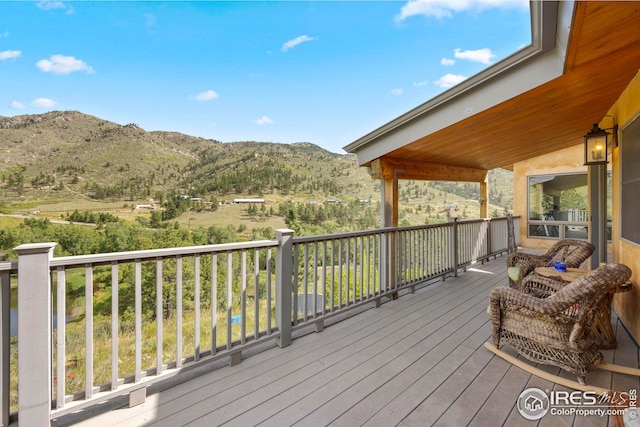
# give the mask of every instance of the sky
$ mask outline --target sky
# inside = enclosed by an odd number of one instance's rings
[[[148,131],[174,131],[218,141],[311,142],[333,152],[344,153],[343,147],[531,43],[529,3],[521,0],[303,1],[35,1],[0,1],[0,6],[0,116],[38,114],[55,110],[75,110],[124,125],[134,123]]]

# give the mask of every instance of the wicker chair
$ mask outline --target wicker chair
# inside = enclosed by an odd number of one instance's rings
[[[495,288],[491,291],[489,309],[493,330],[493,341],[496,348],[506,344],[526,358],[534,362],[557,366],[576,375],[582,385],[588,373],[596,369],[602,359],[592,332],[592,323],[601,300],[616,287],[628,281],[631,275],[631,270],[623,264],[607,264],[589,274],[569,283],[565,283],[534,274],[528,276],[522,280],[522,290],[517,290],[506,286]]]
[[[523,279],[537,267],[543,266],[547,266],[550,262],[561,261],[566,263],[568,268],[579,268],[581,264],[591,256],[595,249],[593,245],[587,241],[571,239],[565,239],[559,241],[555,244],[543,255],[537,255],[520,252],[510,253],[507,258],[507,265],[509,273],[509,284],[512,288],[519,289]]]

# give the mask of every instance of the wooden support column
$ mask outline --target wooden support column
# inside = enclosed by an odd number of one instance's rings
[[[398,185],[397,176],[390,179],[384,179],[382,187],[382,227],[398,227]]]
[[[486,176],[485,179],[480,182],[480,197],[482,202],[480,204],[480,218],[489,218],[489,192],[488,179]]]
[[[382,192],[382,227],[398,227],[398,185],[397,174],[393,174],[392,179],[383,179]],[[383,262],[386,271],[383,277],[386,277],[388,281],[388,288],[395,289],[397,285],[396,233],[392,233],[389,238],[384,240],[383,244],[386,246],[383,250],[381,255],[385,257],[385,262]],[[392,294],[392,299],[398,299],[397,291]]]

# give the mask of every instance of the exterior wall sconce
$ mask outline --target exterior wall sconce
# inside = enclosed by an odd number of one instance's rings
[[[594,123],[592,129],[584,136],[585,152],[585,165],[595,165],[608,164],[609,144],[610,142],[613,146],[617,146],[617,135],[618,125],[615,124],[615,118],[613,128],[601,129],[596,122]],[[612,137],[611,141],[607,138],[610,134]],[[609,130],[613,131],[611,133],[607,132]]]

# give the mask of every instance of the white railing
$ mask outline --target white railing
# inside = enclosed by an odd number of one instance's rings
[[[9,304],[11,283],[18,296],[18,381],[17,406],[19,420],[26,425],[46,425],[49,420],[94,404],[98,399],[130,393],[181,373],[185,367],[193,367],[226,357],[232,365],[241,362],[243,349],[274,339],[281,348],[291,344],[292,332],[311,324],[321,331],[327,318],[365,304],[379,305],[384,297],[394,297],[403,289],[412,290],[432,279],[454,276],[469,263],[484,260],[507,250],[506,218],[421,226],[393,228],[311,237],[293,237],[291,230],[277,230],[276,240],[65,257],[52,257],[54,243],[22,245],[14,249],[19,256],[17,262],[0,262],[2,324],[0,397],[1,425],[8,425],[10,410],[16,410],[15,391],[9,386],[10,370]],[[70,295],[67,290],[72,288],[79,294]]]
[[[568,216],[567,221],[570,222],[576,222],[587,223],[589,219],[588,214],[588,210],[578,209],[569,209],[567,210]]]

